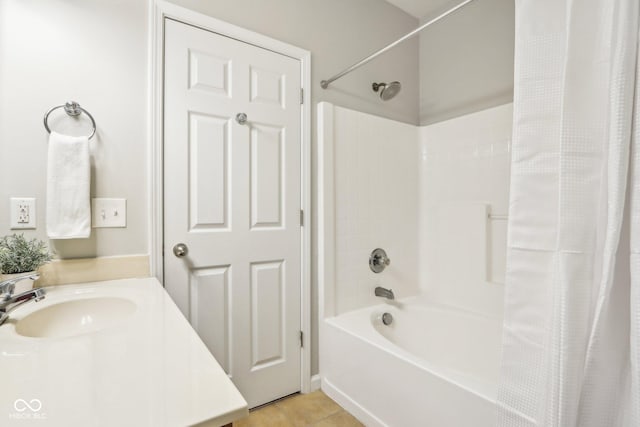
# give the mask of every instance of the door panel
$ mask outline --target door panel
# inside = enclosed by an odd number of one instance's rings
[[[265,228],[282,227],[283,223],[282,218],[283,188],[283,163],[284,128],[261,125],[252,125],[250,138],[251,160],[251,191],[251,228]]]
[[[230,97],[229,81],[230,59],[195,50],[189,49],[189,89],[198,90],[209,91],[209,93],[227,97]]]
[[[285,109],[285,97],[283,96],[285,88],[284,82],[285,78],[284,74],[277,73],[267,70],[251,67],[251,85],[250,89],[251,97],[251,102],[256,103],[270,104],[275,106],[279,106],[283,109]]]
[[[230,278],[230,265],[197,269],[191,269],[189,280],[190,286],[190,322],[210,351],[228,375],[230,374],[230,348],[229,344],[231,332],[229,319],[230,307],[230,292],[229,288]]]
[[[228,118],[206,115],[198,113],[191,113],[189,119],[189,162],[190,166],[189,187],[189,197],[190,229],[224,229],[228,230],[229,191],[228,164],[229,143]]]
[[[270,262],[252,263],[251,268],[251,350],[252,358],[251,369],[255,370],[264,368],[283,361],[285,354],[283,347],[285,331],[284,330],[283,308],[284,290],[283,260]]]
[[[252,407],[297,391],[300,387],[300,343],[301,231],[299,222],[301,169],[300,108],[300,64],[297,60],[229,38],[167,19],[165,23],[164,156],[164,191],[165,287]],[[180,258],[173,256],[172,247],[181,241],[189,247],[188,255]],[[241,125],[235,118],[238,113],[247,114],[247,122]]]

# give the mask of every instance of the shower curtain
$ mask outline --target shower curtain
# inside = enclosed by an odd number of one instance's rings
[[[498,396],[498,425],[504,427],[595,427],[640,426],[640,151],[640,76],[638,72],[638,42],[639,0],[516,0],[516,30],[514,120],[502,373]]]

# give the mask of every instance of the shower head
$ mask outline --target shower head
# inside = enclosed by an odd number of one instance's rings
[[[401,84],[397,80],[389,83],[373,83],[372,86],[374,92],[379,92],[380,98],[384,101],[390,100],[398,94],[401,88]]]

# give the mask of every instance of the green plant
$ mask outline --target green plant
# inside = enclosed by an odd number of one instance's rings
[[[5,236],[0,239],[0,272],[6,274],[10,274],[34,271],[44,264],[51,260],[51,256],[44,242],[37,239],[27,240],[23,234],[14,234],[9,236]]]

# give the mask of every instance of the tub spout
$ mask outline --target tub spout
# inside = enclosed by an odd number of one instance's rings
[[[393,291],[391,289],[387,289],[380,286],[376,287],[374,292],[376,297],[377,296],[386,298],[390,300],[394,300],[395,298]]]

